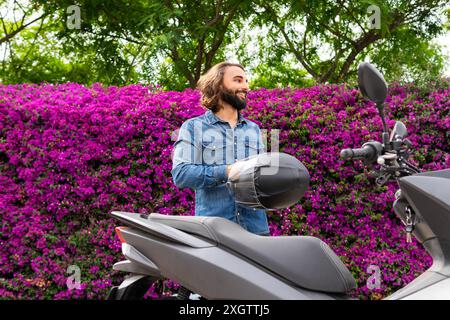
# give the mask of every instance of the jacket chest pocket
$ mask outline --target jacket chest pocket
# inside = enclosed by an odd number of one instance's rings
[[[225,160],[226,156],[225,152],[226,150],[221,142],[211,142],[213,143],[202,142],[202,147],[203,163],[207,165],[220,165],[225,164]]]

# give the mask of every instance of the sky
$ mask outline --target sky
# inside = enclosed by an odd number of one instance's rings
[[[447,33],[439,37],[435,40],[436,43],[442,46],[442,50],[443,52],[446,56],[446,64],[444,72],[444,75],[450,77],[450,31],[447,31]]]

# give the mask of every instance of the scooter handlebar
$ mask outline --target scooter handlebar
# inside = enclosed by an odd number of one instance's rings
[[[343,160],[356,159],[360,159],[364,160],[368,162],[375,162],[379,154],[381,154],[383,148],[380,142],[375,141],[371,141],[364,144],[362,148],[351,149],[351,148],[341,150],[340,156]]]

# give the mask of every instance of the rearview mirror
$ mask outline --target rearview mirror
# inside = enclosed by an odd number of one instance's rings
[[[387,95],[387,84],[382,74],[373,66],[369,62],[364,62],[359,65],[358,70],[358,83],[360,90],[364,97],[365,97],[378,105],[382,104],[385,100]]]

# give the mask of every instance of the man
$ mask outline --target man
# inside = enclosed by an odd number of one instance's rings
[[[174,152],[172,174],[175,185],[180,188],[188,187],[195,190],[195,216],[219,216],[235,222],[251,232],[260,235],[269,235],[269,229],[265,210],[246,207],[235,203],[234,196],[227,187],[226,183],[229,178],[237,178],[239,174],[239,166],[243,163],[236,161],[264,152],[260,129],[257,124],[244,118],[241,112],[247,105],[248,81],[244,69],[241,65],[227,62],[223,62],[214,66],[198,80],[197,87],[201,93],[201,103],[207,110],[203,115],[186,120],[180,129],[178,138],[174,145]]]

